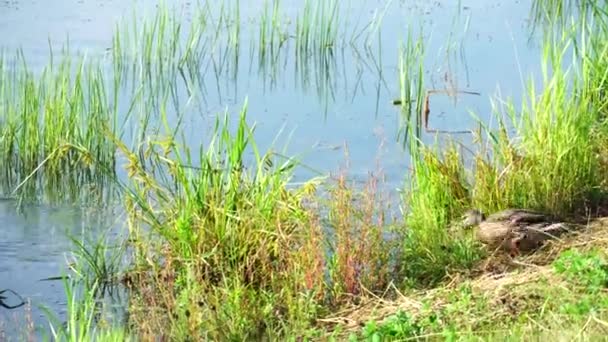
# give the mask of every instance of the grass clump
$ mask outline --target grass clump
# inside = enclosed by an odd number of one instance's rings
[[[323,206],[329,209],[326,228],[325,239],[329,249],[328,255],[324,258],[328,275],[329,299],[335,304],[343,304],[364,295],[368,292],[379,294],[395,279],[396,270],[395,255],[400,242],[386,236],[387,228],[392,226],[387,218],[383,206],[384,200],[377,190],[379,180],[372,178],[361,192],[353,190],[346,180],[345,175],[340,175],[333,186],[329,190],[329,202]]]
[[[408,212],[406,219],[408,232],[405,238],[403,262],[403,274],[407,277],[405,281],[411,285],[430,285],[438,282],[452,269],[465,269],[478,259],[480,254],[472,241],[465,239],[454,239],[451,232],[446,228],[455,216],[460,214],[469,204],[470,196],[464,167],[455,148],[450,149],[440,157],[432,150],[421,147],[419,151],[419,158],[414,159],[412,190],[407,193],[404,200],[408,205]]]
[[[377,182],[370,182],[363,194],[353,192],[343,176],[322,196],[318,196],[319,180],[314,179],[295,189],[288,185],[296,162],[292,159],[281,161],[274,153],[260,154],[253,140],[253,128],[246,124],[246,105],[235,128],[227,119],[217,121],[214,136],[209,145],[195,157],[187,148],[181,149],[173,138],[149,143],[144,153],[149,159],[143,160],[123,146],[132,180],[128,187],[127,205],[134,250],[133,268],[128,277],[131,290],[130,318],[139,336],[158,336],[160,330],[167,338],[240,339],[278,338],[289,336],[307,336],[314,332],[317,320],[330,311],[354,302],[367,293],[381,294],[393,279],[395,264],[389,261],[395,250],[394,242],[388,242],[383,231],[387,224],[384,213],[378,209],[382,200],[376,193]]]
[[[592,96],[587,84],[596,84],[598,76],[590,71],[604,60],[605,54],[596,54],[596,59],[587,58],[581,61],[582,69],[576,61],[570,68],[564,68],[565,59],[574,41],[568,37],[555,44],[548,42],[544,50],[542,69],[543,75],[542,89],[538,90],[531,81],[528,85],[528,93],[519,111],[511,101],[494,110],[499,129],[483,126],[483,133],[476,136],[477,145],[471,162],[466,161],[454,144],[449,144],[446,152],[439,152],[416,142],[412,142],[413,174],[412,189],[404,196],[407,209],[406,224],[410,230],[404,252],[405,258],[411,260],[411,270],[405,270],[417,282],[427,283],[431,280],[437,281],[450,271],[469,265],[482,255],[461,235],[447,229],[467,208],[479,208],[487,213],[511,207],[536,209],[563,217],[581,215],[587,209],[597,208],[605,192],[605,148],[608,136],[603,117],[605,103]]]
[[[321,224],[322,218],[309,209],[315,206],[312,195],[316,190],[316,182],[312,181],[297,189],[290,189],[288,185],[295,160],[279,163],[269,154],[261,155],[253,141],[253,130],[245,122],[246,106],[233,133],[227,120],[217,121],[214,138],[204,151],[199,152],[197,166],[191,166],[194,159],[188,149],[181,150],[171,138],[162,142],[152,142],[144,154],[151,156],[149,164],[123,147],[129,161],[132,182],[127,200],[131,232],[137,242],[133,243],[135,268],[129,277],[132,291],[130,313],[137,333],[143,336],[158,336],[158,332],[169,338],[251,339],[306,334],[316,319],[331,306],[351,300],[348,294],[356,296],[361,292],[361,283],[373,291],[387,283],[388,273],[385,269],[386,257],[380,251],[382,222],[374,224],[365,213],[358,222],[350,206],[350,198],[345,187],[338,187],[331,197],[334,204],[327,227]],[[373,201],[369,200],[361,206],[371,212]],[[337,237],[328,245],[330,252],[324,247],[329,235]],[[247,152],[251,153],[252,159],[247,160]]]
[[[266,171],[262,157],[252,145],[257,164],[251,172],[244,168],[245,153],[249,146],[252,132],[245,124],[243,111],[235,134],[230,133],[227,121],[216,123],[217,137],[200,157],[200,168],[187,169],[180,166],[180,150],[171,150],[172,141],[166,143],[166,151],[177,156],[178,162],[163,162],[159,153],[153,167],[156,178],[140,165],[136,156],[130,155],[133,178],[137,179],[129,200],[130,221],[135,234],[140,236],[145,222],[160,239],[157,243],[151,241],[136,249],[138,264],[146,262],[149,275],[142,272],[134,282],[137,286],[134,299],[141,303],[133,307],[134,314],[145,308],[138,325],[144,334],[155,334],[162,327],[168,336],[222,339],[239,337],[254,338],[262,331],[281,331],[283,320],[294,323],[307,322],[316,309],[311,300],[318,292],[316,277],[321,277],[323,273],[317,272],[309,280],[310,288],[306,287],[306,272],[314,271],[314,264],[306,266],[302,248],[314,234],[309,229],[308,218],[299,203],[305,195],[304,191],[286,192],[290,164]],[[155,309],[170,313],[161,318],[154,315]],[[185,152],[184,164],[190,160],[189,151]],[[169,182],[162,184],[156,181],[165,177]],[[163,302],[157,303],[160,292],[164,298]],[[158,250],[147,248],[159,244]],[[151,149],[163,146],[152,144]],[[159,320],[150,320],[151,315]]]
[[[115,128],[115,115],[106,97],[105,80],[101,69],[82,60],[76,64],[66,55],[58,64],[51,63],[38,74],[28,70],[23,56],[18,56],[10,66],[4,58],[0,63],[0,152],[1,184],[3,193],[27,199],[36,199],[43,196],[52,201],[74,201],[82,199],[84,194],[102,192],[111,178],[115,168],[114,146],[104,133]]]

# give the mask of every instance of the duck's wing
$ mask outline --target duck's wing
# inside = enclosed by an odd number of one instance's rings
[[[478,226],[476,235],[477,239],[484,243],[489,244],[494,244],[504,240],[510,237],[513,231],[514,226],[513,226],[508,222],[492,222],[484,221]]]
[[[519,229],[527,234],[532,236],[536,235],[540,235],[545,236],[549,238],[554,238],[559,236],[565,233],[571,232],[574,228],[572,226],[563,222],[553,223],[545,222],[541,223],[533,224],[519,228]]]
[[[511,216],[515,214],[516,213],[516,209],[508,209],[500,211],[491,214],[487,216],[486,221],[492,222],[505,221],[509,220]]]
[[[512,223],[516,224],[527,223],[538,223],[551,221],[551,219],[548,215],[541,213],[530,211],[518,211],[512,215],[510,219]]]
[[[510,221],[514,224],[529,223],[538,223],[548,221],[551,219],[545,214],[540,212],[526,209],[508,209],[493,214],[487,217],[487,221]]]
[[[538,223],[517,228],[519,236],[516,243],[521,251],[532,251],[543,245],[545,241],[555,239],[572,229],[567,224],[559,222],[561,223]]]

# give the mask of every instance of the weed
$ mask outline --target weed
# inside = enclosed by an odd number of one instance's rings
[[[596,291],[606,287],[608,284],[608,266],[603,256],[597,250],[584,253],[574,250],[568,250],[560,254],[558,259],[553,262],[553,267],[559,274],[563,274],[568,280],[579,284],[586,287],[592,291]]]
[[[404,312],[399,312],[394,315],[389,317],[380,325],[373,321],[368,322],[364,328],[362,334],[365,339],[369,341],[376,341],[399,340],[411,338],[421,335],[422,331],[422,327],[417,324],[413,319]]]
[[[133,289],[143,303],[133,302],[135,313],[145,307],[144,316],[159,305],[154,303],[159,291],[163,293],[166,300],[162,308],[179,319],[155,324],[169,324],[168,336],[186,335],[219,338],[253,337],[264,331],[282,331],[282,320],[293,322],[307,322],[316,309],[311,300],[320,289],[313,287],[322,282],[311,277],[299,262],[303,258],[314,264],[315,251],[303,251],[301,246],[313,246],[307,241],[316,237],[305,212],[299,204],[305,194],[301,191],[291,192],[285,189],[291,167],[289,163],[268,171],[252,140],[252,130],[245,123],[245,106],[234,134],[228,130],[228,121],[217,121],[215,135],[196,170],[181,167],[185,162],[158,159],[151,169],[156,175],[147,172],[135,155],[123,149],[133,163],[130,167],[137,182],[130,186],[130,221],[136,235],[141,236],[142,222],[148,223],[156,235],[162,238],[162,250],[149,249],[151,243],[136,246],[136,256],[145,264],[145,260],[159,260],[159,265],[150,264],[151,275],[142,274],[133,282],[139,286]],[[258,164],[250,171],[244,168],[244,154],[247,149],[253,151]],[[163,186],[154,179],[164,179],[163,172],[174,179]],[[177,156],[189,156],[189,152],[174,149],[172,153]],[[151,294],[141,290],[151,286],[155,289]],[[155,328],[142,324],[142,329]],[[315,277],[323,276],[320,271]]]
[[[381,199],[376,192],[377,180],[372,178],[360,195],[353,192],[352,188],[348,186],[344,175],[340,175],[335,186],[330,189],[329,206],[329,241],[331,257],[328,266],[330,280],[333,285],[333,298],[339,301],[340,297],[349,296],[359,296],[363,294],[363,289],[379,294],[385,290],[395,273],[391,267],[389,258],[395,254],[396,241],[391,241],[385,237],[384,230],[387,225],[384,212],[378,210],[382,205]]]

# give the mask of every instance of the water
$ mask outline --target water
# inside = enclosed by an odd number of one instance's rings
[[[73,261],[73,257],[69,252],[74,246],[68,237],[85,238],[95,237],[96,233],[107,231],[115,224],[109,219],[100,220],[99,211],[91,208],[39,206],[29,205],[17,211],[15,200],[1,200],[0,205],[0,221],[2,225],[0,232],[0,290],[9,289],[15,292],[29,302],[31,310],[25,306],[11,310],[0,308],[0,331],[5,330],[11,335],[16,332],[15,328],[20,326],[14,322],[23,322],[31,317],[35,323],[46,322],[46,317],[40,307],[41,305],[50,307],[60,316],[65,314],[66,306],[65,291],[61,280],[44,280],[64,275],[67,263]],[[7,292],[5,304],[11,306],[19,304],[20,300],[16,295]]]
[[[313,76],[308,85],[298,81],[292,48],[286,47],[277,71],[259,70],[257,60],[249,61],[249,42],[257,37],[260,1],[242,3],[241,61],[236,80],[225,73],[217,77],[211,73],[205,75],[206,93],[197,110],[192,112],[185,130],[187,142],[195,148],[204,142],[215,115],[224,110],[236,116],[247,96],[249,105],[248,120],[257,123],[256,140],[262,151],[273,143],[280,149],[288,143],[286,155],[299,155],[305,164],[321,173],[334,172],[346,164],[351,178],[361,181],[371,172],[382,171],[387,179],[386,189],[393,192],[402,186],[408,171],[408,157],[397,137],[400,110],[391,103],[399,94],[398,57],[399,42],[407,36],[409,25],[416,32],[422,26],[426,46],[425,75],[427,88],[445,89],[449,80],[460,89],[480,92],[481,96],[461,95],[456,103],[445,95],[432,96],[430,128],[444,130],[467,130],[475,128],[475,120],[469,115],[470,110],[487,122],[492,122],[490,98],[497,95],[520,103],[524,80],[538,75],[540,56],[538,40],[530,39],[529,19],[530,1],[471,0],[467,1],[360,1],[344,4],[340,16],[346,32],[360,31],[376,16],[384,15],[379,35],[370,33],[368,44],[359,41],[354,48],[348,44],[336,48],[330,82],[322,83],[328,91],[319,92]],[[95,58],[105,58],[117,22],[137,8],[136,16],[141,17],[155,10],[154,2],[50,0],[40,1],[0,1],[0,26],[1,46],[8,54],[22,47],[31,69],[42,68],[49,61],[49,38],[55,48],[69,42],[71,50]],[[11,288],[35,303],[43,303],[61,315],[65,310],[65,296],[60,282],[42,282],[38,280],[61,273],[70,244],[65,232],[78,237],[84,232],[106,229],[111,223],[102,221],[95,227],[83,225],[83,209],[70,207],[65,208],[35,207],[26,208],[24,216],[16,212],[10,202],[0,202],[0,289]],[[289,32],[295,31],[295,14],[299,11],[301,0],[283,1],[282,7]],[[0,326],[11,326],[15,316],[25,315],[23,309],[10,311],[0,308]],[[186,0],[171,3],[188,17],[193,13],[193,5]],[[296,180],[304,180],[314,174],[302,168],[296,175]],[[45,324],[45,317],[34,308],[33,318],[36,324]],[[422,137],[427,142],[436,138],[430,132]],[[467,144],[471,137],[463,135],[457,137]],[[348,146],[348,163],[345,157]]]

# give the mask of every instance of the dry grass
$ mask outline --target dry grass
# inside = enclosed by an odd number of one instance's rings
[[[454,303],[452,297],[464,287],[470,289],[472,297],[487,298],[490,310],[479,316],[481,326],[488,321],[504,321],[505,317],[516,318],[535,305],[543,305],[544,300],[555,301],[555,298],[544,298],[539,293],[538,288],[551,283],[551,287],[567,289],[572,286],[551,268],[551,264],[563,251],[575,248],[582,251],[597,249],[608,250],[608,217],[597,219],[589,223],[584,230],[572,233],[547,245],[541,250],[531,255],[514,259],[499,255],[480,261],[476,268],[477,275],[472,278],[461,274],[454,275],[441,286],[427,290],[403,293],[393,286],[389,289],[391,299],[375,296],[369,292],[359,305],[345,309],[319,321],[330,330],[338,329],[340,336],[359,331],[368,321],[384,322],[388,318],[398,312],[406,312],[415,320],[431,312],[441,312]],[[608,327],[601,319],[590,315],[589,319],[604,328]],[[475,322],[471,320],[472,316],[466,318],[470,326],[476,326]]]

